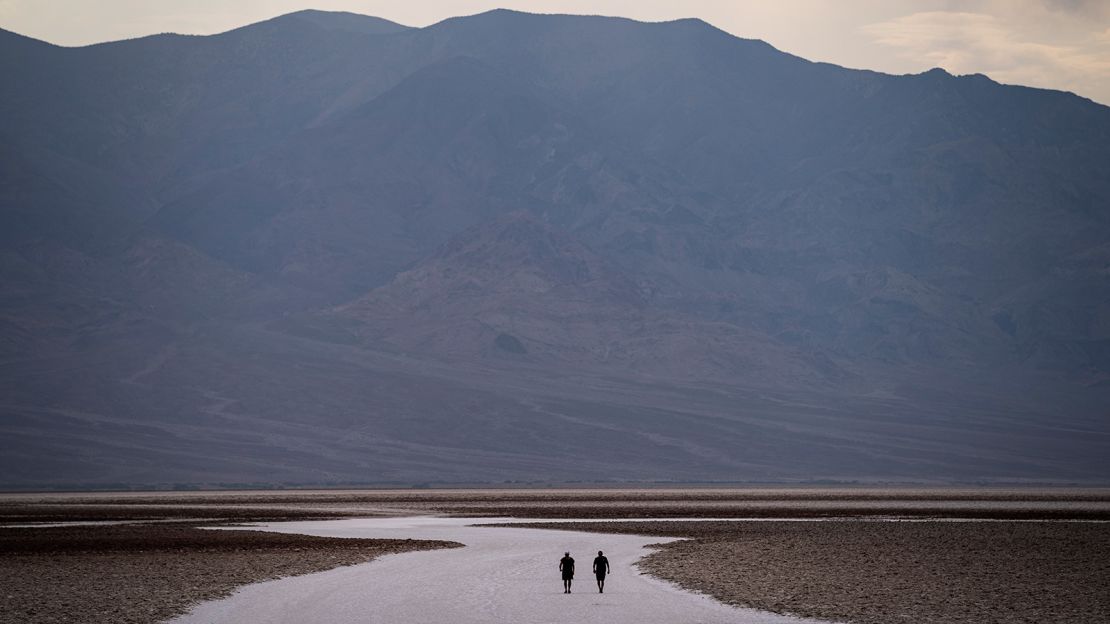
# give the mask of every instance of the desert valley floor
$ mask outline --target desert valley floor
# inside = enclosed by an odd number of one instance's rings
[[[577,548],[581,567],[575,587],[583,617],[621,621],[620,600],[645,608],[656,591],[669,591],[718,615],[705,621],[774,622],[777,614],[841,622],[1103,622],[1110,618],[1110,491],[1101,489],[961,488],[778,488],[399,490],[17,494],[0,495],[0,622],[159,622],[182,616],[184,621],[242,621],[243,606],[266,601],[268,582],[235,591],[253,583],[328,571],[277,582],[287,612],[310,608],[322,588],[341,603],[344,580],[361,590],[358,605],[375,604],[373,580],[390,566],[410,570],[414,583],[435,579],[446,596],[452,589],[416,562],[464,561],[503,541],[494,535],[536,534],[520,543],[549,543],[552,550],[542,562],[504,542],[505,555],[525,562],[501,578],[468,580],[488,592],[485,607],[492,618],[504,617],[520,604],[536,608],[562,595],[555,564],[561,554],[559,531],[568,532],[566,542],[608,544],[636,581],[646,598],[628,600],[633,583],[614,575],[605,603],[595,599],[587,551]],[[364,605],[358,613],[363,621],[385,621]],[[511,529],[468,525],[512,522]],[[380,586],[383,611],[388,587]]]

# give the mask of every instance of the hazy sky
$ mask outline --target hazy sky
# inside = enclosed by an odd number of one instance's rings
[[[210,34],[304,8],[349,11],[383,17],[408,25],[423,26],[451,16],[472,14],[499,7],[535,12],[617,15],[651,21],[697,16],[740,37],[764,39],[779,48],[809,59],[893,73],[916,73],[938,65],[955,74],[984,73],[1001,82],[1066,89],[1110,105],[1110,0],[688,0],[676,1],[630,0],[314,0],[0,0],[0,27],[62,45],[79,45],[164,32]]]

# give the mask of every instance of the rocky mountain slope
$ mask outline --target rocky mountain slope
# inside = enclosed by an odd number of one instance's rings
[[[1105,480],[1110,477],[1107,405],[1110,398],[1110,109],[1072,94],[996,84],[985,76],[886,75],[807,61],[692,19],[651,25],[623,19],[491,12],[416,29],[365,16],[307,10],[210,37],[161,35],[70,50],[0,30],[0,316],[1,485],[273,482],[338,483],[533,480]]]

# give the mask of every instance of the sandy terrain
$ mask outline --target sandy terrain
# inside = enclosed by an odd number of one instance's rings
[[[639,564],[648,572],[730,603],[764,610],[866,624],[912,623],[999,624],[1060,622],[1077,623],[1110,622],[1110,524],[1083,522],[873,522],[850,521],[792,522],[667,522],[563,523],[532,525],[553,528],[688,537],[692,540],[668,543]]]

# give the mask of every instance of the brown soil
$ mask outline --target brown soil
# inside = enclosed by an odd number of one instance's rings
[[[235,588],[250,583],[326,570],[336,567],[366,562],[380,555],[422,549],[459,546],[450,542],[324,538],[243,530],[205,530],[178,523],[44,528],[0,528],[0,622],[29,624],[70,622],[117,624],[158,622],[186,611],[192,604],[229,595]]]
[[[1110,524],[1045,522],[877,522],[846,521],[812,522],[677,522],[559,523],[529,525],[549,528],[688,537],[692,539],[663,545],[639,564],[645,571],[729,603],[770,611],[864,624],[887,624],[894,622],[969,624],[1004,624],[1057,622],[1101,624],[1110,620]]]
[[[581,518],[695,517],[716,518],[870,517],[875,516],[1018,519],[1110,519],[1110,488],[940,488],[902,487],[870,488],[768,487],[764,488],[604,489],[369,490],[263,491],[34,494],[0,494],[0,523],[31,521],[195,518],[199,517],[297,519],[301,518],[442,513],[480,517]]]
[[[833,488],[790,487],[733,489],[407,490],[0,494],[0,622],[156,622],[181,612],[193,603],[225,595],[243,584],[362,562],[384,553],[449,546],[445,543],[386,540],[341,540],[245,531],[223,532],[193,530],[198,517],[226,523],[428,513],[545,518],[911,517],[915,518],[1110,519],[1110,490],[1041,488]],[[1110,524],[1043,522],[966,523],[794,522],[778,520],[763,522],[674,522],[558,524],[554,527],[689,537],[693,540],[669,545],[643,561],[644,570],[725,601],[764,609],[864,623],[887,622],[1110,622]],[[73,521],[158,521],[154,524],[22,529],[2,528],[2,524]]]

